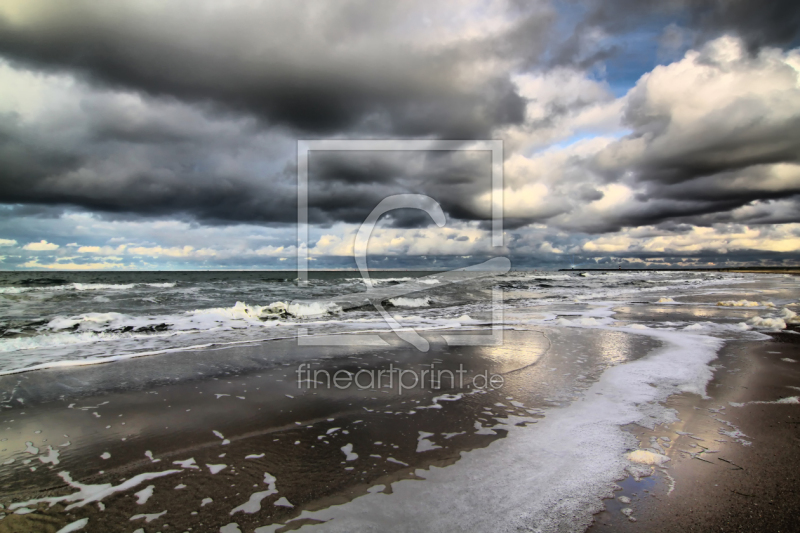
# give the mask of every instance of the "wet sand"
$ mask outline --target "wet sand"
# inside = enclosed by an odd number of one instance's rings
[[[304,510],[314,510],[350,500],[369,491],[390,491],[394,480],[415,478],[416,470],[454,463],[462,451],[484,447],[505,436],[504,424],[511,417],[532,428],[548,407],[570,404],[610,366],[642,356],[659,345],[657,341],[609,331],[533,328],[522,331],[506,331],[502,347],[446,347],[431,335],[432,351],[426,354],[397,342],[385,348],[302,348],[290,340],[214,350],[167,354],[95,366],[33,372],[0,377],[0,389],[14,392],[3,400],[0,458],[2,491],[0,498],[7,514],[0,522],[0,532],[55,531],[76,520],[88,518],[87,531],[215,531],[233,521],[246,533],[273,523],[287,524],[287,531],[303,524],[290,521]],[[300,361],[327,371],[387,368],[391,364],[404,369],[466,369],[465,386],[449,386],[445,376],[441,389],[426,387],[400,391],[396,386],[359,390],[298,387],[296,371]],[[67,485],[68,478],[112,493],[98,502],[85,497],[70,499],[79,487]],[[501,389],[479,389],[470,380],[483,371],[505,377]]]
[[[800,395],[800,334],[786,332],[773,335],[772,341],[731,342],[721,351],[713,381],[709,383],[706,399],[691,394],[675,395],[665,405],[676,410],[679,422],[648,430],[637,426],[628,429],[639,438],[641,448],[652,448],[655,440],[670,460],[666,468],[652,468],[652,475],[635,480],[632,476],[622,481],[614,499],[606,500],[606,511],[598,514],[590,533],[622,532],[746,531],[751,532],[790,532],[799,530],[800,478],[796,473],[800,458],[800,405],[773,403],[779,400]],[[627,509],[632,510],[632,522],[623,511]]]

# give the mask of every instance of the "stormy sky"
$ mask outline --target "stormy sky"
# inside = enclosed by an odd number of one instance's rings
[[[457,140],[458,151],[315,151],[309,156],[309,263],[312,268],[352,268],[352,244],[360,223],[384,197],[401,193],[427,194],[442,206],[448,223],[441,229],[422,210],[398,210],[383,217],[369,244],[374,268],[441,268],[473,264],[492,255],[507,255],[518,268],[589,266],[796,264],[800,257],[800,4],[793,0],[671,0],[397,1],[367,0],[295,1],[0,0],[0,269],[151,269],[294,268],[297,254],[297,140],[336,139]],[[504,247],[491,246],[491,154],[470,148],[475,140],[504,141]]]

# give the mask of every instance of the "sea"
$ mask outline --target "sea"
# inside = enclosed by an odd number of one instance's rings
[[[369,287],[358,271],[311,271],[305,283],[292,271],[28,272],[0,272],[0,375],[52,367],[93,364],[134,357],[229,344],[259,342],[305,335],[340,335],[350,332],[385,331],[390,328],[375,305],[358,299]],[[503,327],[545,319],[569,321],[569,314],[584,315],[592,303],[651,301],[650,295],[691,296],[706,295],[709,305],[717,305],[714,294],[748,289],[767,279],[795,286],[796,277],[696,271],[639,271],[628,272],[514,271],[482,277],[471,277],[453,282],[444,271],[372,271],[368,276],[386,311],[404,325],[418,330],[463,328],[482,329],[490,326],[493,290],[500,289],[505,317]],[[779,298],[769,303],[760,323],[720,321],[729,329],[776,329],[781,323],[780,309],[793,301]],[[767,297],[755,298],[752,303],[757,306]],[[581,318],[587,324],[595,318],[588,316]],[[674,327],[693,326],[689,322]]]

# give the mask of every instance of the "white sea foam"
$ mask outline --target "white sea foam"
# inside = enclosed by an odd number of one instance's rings
[[[262,500],[268,497],[278,493],[278,492],[275,486],[276,478],[269,473],[265,473],[264,478],[264,483],[268,485],[268,490],[252,493],[248,501],[233,509],[230,513],[230,516],[238,512],[244,512],[250,514],[260,511]]]
[[[775,331],[782,330],[786,328],[786,324],[784,320],[780,318],[770,317],[754,317],[748,320],[748,324],[758,328],[761,328]]]
[[[134,493],[134,495],[137,499],[137,504],[142,505],[144,504],[152,497],[155,486],[154,485],[150,485],[138,492]]]
[[[353,452],[353,444],[349,443],[341,448],[341,451],[346,455],[346,461],[353,461],[358,458],[358,454]]]
[[[71,283],[59,285],[54,285],[42,287],[20,287],[14,286],[0,287],[0,294],[21,294],[31,292],[52,292],[75,291],[124,291],[133,289],[142,286],[157,288],[171,288],[176,286],[175,282],[169,283],[139,283],[117,284],[89,283]]]
[[[774,401],[753,401],[741,403],[729,402],[732,407],[741,407],[746,405],[755,404],[767,404],[782,405],[780,404],[796,405],[800,404],[800,397],[796,396],[782,398]]]
[[[173,463],[178,465],[185,469],[199,469],[194,458],[188,458],[190,459],[183,460],[173,461]]]
[[[46,464],[49,463],[55,466],[59,464],[60,462],[59,458],[60,452],[54,449],[50,446],[48,446],[48,454],[43,456],[37,457],[41,462]]]
[[[216,474],[220,472],[228,466],[226,464],[206,464],[207,468],[208,467],[211,474]]]
[[[430,298],[422,297],[424,298],[412,298],[398,297],[389,299],[389,302],[393,305],[397,307],[408,307],[412,308],[427,307],[430,305]]]
[[[274,503],[275,506],[288,507],[293,509],[294,505],[290,503],[288,499],[286,497],[282,497],[277,500]]]
[[[664,455],[645,450],[637,450],[626,455],[632,463],[659,466],[671,460],[670,458]]]
[[[129,521],[134,521],[144,519],[146,523],[149,523],[160,518],[169,511],[165,510],[159,513],[145,514],[138,514],[131,517]]]
[[[800,324],[800,317],[793,311],[787,308],[783,308],[779,315],[787,324]]]
[[[72,533],[80,530],[84,528],[89,522],[89,518],[84,518],[73,522],[58,530],[56,533]]]
[[[682,329],[686,331],[725,332],[742,332],[752,330],[751,326],[743,322],[734,324],[719,323],[713,322],[705,321],[691,324]]]
[[[721,301],[717,302],[717,306],[730,307],[755,307],[759,306],[759,302],[751,301],[744,299],[743,300],[733,301]]]
[[[339,313],[342,311],[341,307],[331,302],[292,302],[287,308],[287,312],[291,315],[298,318],[304,318],[324,316],[325,315]]]
[[[77,489],[77,492],[68,495],[47,497],[29,500],[25,502],[20,502],[9,505],[9,510],[47,502],[51,507],[57,503],[68,502],[75,502],[65,506],[67,511],[77,507],[82,507],[90,503],[98,502],[106,497],[116,493],[126,491],[137,486],[143,482],[180,472],[180,470],[165,470],[167,471],[145,473],[139,474],[118,485],[106,484],[88,485],[73,480],[68,472],[60,472],[59,476],[71,487]]]
[[[236,507],[230,511],[230,515],[240,512],[251,514],[261,511],[261,501],[266,498],[277,493],[277,491],[267,489],[269,490],[254,493],[250,495],[250,497],[248,501]]]
[[[434,433],[419,431],[418,442],[416,450],[417,453],[420,453],[436,449],[440,449],[442,447],[435,444],[427,438],[434,435]]]

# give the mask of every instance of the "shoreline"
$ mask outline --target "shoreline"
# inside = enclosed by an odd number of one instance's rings
[[[800,389],[800,335],[785,332],[772,335],[772,340],[727,343],[720,352],[714,376],[707,386],[707,398],[687,393],[671,396],[664,405],[677,411],[678,421],[648,429],[637,426],[627,428],[638,440],[642,449],[648,448],[670,458],[665,468],[653,467],[651,475],[637,480],[632,476],[622,480],[612,499],[605,500],[606,509],[597,514],[587,533],[707,531],[751,531],[780,532],[797,531],[796,513],[800,506],[800,478],[792,474],[800,462],[800,412],[794,403],[774,403],[779,400],[799,396]]]
[[[427,478],[427,473],[463,460],[462,452],[474,452],[506,437],[508,431],[539,422],[551,407],[568,406],[578,391],[593,384],[611,364],[596,345],[620,345],[615,361],[635,360],[659,346],[657,341],[614,331],[554,328],[508,331],[505,345],[498,351],[482,347],[437,348],[427,355],[399,343],[384,349],[327,348],[326,356],[315,347],[316,363],[332,368],[385,367],[390,361],[408,368],[430,367],[432,355],[442,368],[462,364],[476,372],[486,368],[506,376],[505,386],[498,390],[472,390],[358,391],[314,390],[298,393],[294,373],[302,355],[293,344],[287,347],[298,359],[286,362],[275,353],[258,353],[265,346],[157,356],[63,371],[43,371],[5,378],[5,384],[16,384],[25,402],[2,412],[14,433],[4,432],[13,462],[2,469],[4,513],[31,510],[25,514],[9,514],[0,521],[0,533],[34,530],[50,531],[41,524],[67,525],[70,520],[89,518],[89,530],[127,531],[133,517],[168,512],[148,527],[213,531],[233,521],[246,533],[263,528],[288,530],[307,523],[301,515],[352,501],[359,496],[410,488],[403,481]],[[88,487],[117,486],[159,473],[170,472],[93,503],[67,510],[76,494],[57,473],[63,472]],[[131,495],[152,485],[155,496],[139,506]],[[580,361],[563,357],[565,350],[572,350],[584,345],[586,354]],[[251,499],[264,497],[245,511],[233,512]],[[431,490],[425,482],[414,481],[413,491]],[[61,499],[51,509],[41,497]],[[126,383],[115,383],[114,375],[125,374]],[[160,366],[169,358],[169,372]],[[279,505],[282,497],[293,507]],[[202,367],[204,375],[190,375]],[[268,484],[267,474],[278,481]]]

